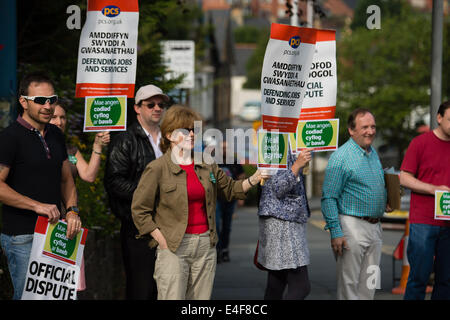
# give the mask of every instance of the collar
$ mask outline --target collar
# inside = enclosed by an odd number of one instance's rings
[[[356,143],[352,137],[350,137],[349,142],[350,140],[350,145],[351,145],[353,150],[358,153],[362,155],[363,156],[369,156],[374,153],[374,149],[371,145],[369,149],[370,150],[369,152],[364,149]]]
[[[170,149],[166,152],[165,152],[162,158],[165,160],[168,165],[171,172],[175,174],[179,174],[182,170],[183,171],[180,167],[180,166],[174,163],[171,158],[172,150]]]
[[[137,136],[144,139],[148,139],[148,137],[146,133],[143,128],[138,121],[137,119],[136,121],[131,124],[129,128],[129,130],[135,134]]]
[[[150,138],[150,134],[142,125],[141,127],[146,135],[146,136]],[[161,137],[161,130],[159,130],[158,133],[158,139],[162,138]]]
[[[177,174],[178,174],[183,171],[180,166],[172,161],[172,156],[171,158],[172,153],[172,149],[167,150],[162,157],[165,160],[168,165],[172,173]],[[202,168],[206,167],[206,164],[204,163],[194,163],[194,167],[198,167]]]
[[[33,131],[37,131],[39,130],[35,128],[24,119],[23,118],[20,114],[17,119],[17,122],[29,130]],[[48,127],[48,126],[46,123],[44,130],[44,135],[46,134]]]

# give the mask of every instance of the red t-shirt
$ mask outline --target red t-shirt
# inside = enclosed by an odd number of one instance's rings
[[[400,170],[412,173],[418,180],[435,185],[443,185],[450,186],[450,141],[444,141],[440,139],[431,131],[414,138],[411,142],[404,157]],[[445,226],[450,227],[450,221],[438,220],[434,219],[434,196],[411,192],[410,212],[409,217],[411,223],[418,223],[439,226]]]
[[[192,234],[200,234],[208,231],[208,224],[206,212],[205,207],[205,190],[197,176],[194,169],[194,165],[193,163],[190,165],[179,165],[186,172],[187,178],[188,211],[188,225],[185,233]]]

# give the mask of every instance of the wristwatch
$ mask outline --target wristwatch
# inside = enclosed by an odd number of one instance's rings
[[[78,215],[79,213],[79,208],[76,206],[70,206],[72,207],[68,207],[66,210],[67,213],[72,212]]]

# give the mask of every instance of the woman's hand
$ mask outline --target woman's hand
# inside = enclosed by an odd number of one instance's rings
[[[265,170],[260,170],[258,169],[253,175],[243,181],[242,185],[244,193],[245,192],[246,192],[254,186],[261,182],[261,181],[269,179],[271,177],[270,172],[271,171]]]
[[[262,170],[258,169],[250,178],[251,184],[254,185],[261,182],[262,180],[266,180],[270,179],[271,175],[269,170]]]
[[[311,155],[311,151],[308,149],[302,149],[293,165],[292,165],[291,169],[295,176],[297,176],[300,169],[306,166],[310,161],[312,156]]]
[[[153,238],[158,242],[160,250],[161,249],[168,249],[168,246],[165,238],[161,232],[160,229],[156,228],[155,230],[150,233]]]
[[[94,151],[99,152],[101,152],[102,148],[103,147],[109,144],[110,140],[110,136],[109,131],[104,131],[106,132],[100,132],[96,134],[94,144]]]

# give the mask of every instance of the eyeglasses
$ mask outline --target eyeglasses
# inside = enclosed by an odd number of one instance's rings
[[[158,107],[162,109],[163,109],[167,107],[168,105],[164,102],[159,103],[151,102],[152,103],[144,104],[142,103],[141,105],[150,108],[148,109],[153,109],[155,106],[156,105],[160,106]]]
[[[24,95],[20,96],[27,100],[30,100],[36,103],[41,105],[45,105],[47,103],[51,104],[51,105],[56,103],[58,101],[58,97],[57,95],[47,96],[22,96]]]
[[[186,131],[188,135],[191,131],[194,133],[195,133],[194,128],[180,128],[173,130],[181,133],[185,135],[186,135]]]

